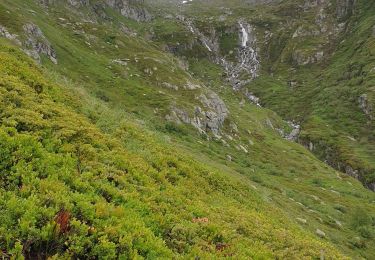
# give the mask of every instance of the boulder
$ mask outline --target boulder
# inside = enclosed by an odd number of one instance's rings
[[[326,236],[325,232],[321,231],[323,230],[318,229],[317,228],[316,233],[319,237],[324,238]]]
[[[307,224],[307,220],[302,218],[297,217],[296,220],[302,224]]]

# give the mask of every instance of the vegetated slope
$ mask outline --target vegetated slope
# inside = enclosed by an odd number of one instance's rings
[[[292,118],[300,117],[303,122],[300,140],[323,160],[327,161],[331,166],[358,178],[368,187],[373,190],[375,168],[374,137],[374,105],[373,92],[375,59],[374,61],[375,39],[373,32],[375,24],[375,6],[373,1],[356,1],[355,5],[349,8],[345,17],[337,16],[337,8],[325,14],[334,18],[340,26],[344,27],[343,32],[336,37],[328,37],[329,41],[325,40],[322,35],[305,37],[302,35],[311,33],[314,29],[303,29],[298,32],[302,33],[285,43],[286,47],[281,55],[285,55],[289,51],[302,51],[303,55],[320,50],[325,56],[320,63],[303,65],[299,64],[294,65],[295,71],[288,71],[277,64],[273,64],[274,75],[289,85],[279,83],[266,77],[255,84],[253,90],[262,97],[266,106],[276,110],[282,115]],[[307,24],[301,24],[299,28],[306,28]],[[323,21],[323,27],[327,23]]]
[[[70,106],[79,100],[63,93],[67,90],[49,82],[30,60],[14,48],[4,47],[3,41],[0,52],[1,76],[1,108],[0,149],[1,153],[0,226],[0,243],[3,257],[23,255],[27,258],[55,256],[59,257],[110,258],[121,257],[170,258],[177,255],[208,257],[212,255],[222,256],[266,258],[317,257],[324,255],[329,258],[344,258],[333,247],[324,242],[320,242],[284,218],[281,212],[267,205],[248,185],[194,161],[176,151],[161,144],[157,138],[130,122],[123,122],[111,137],[103,133],[84,116]],[[125,147],[135,145],[133,152]]]
[[[63,1],[44,7],[32,1],[5,1],[1,6],[1,23],[10,33],[20,35],[12,42],[34,40],[23,27],[31,23],[40,28],[44,35],[39,41],[54,49],[58,64],[53,63],[49,52],[39,54],[47,77],[71,87],[61,91],[79,94],[77,99],[88,98],[87,103],[65,95],[55,87],[51,95],[65,110],[74,108],[82,120],[71,114],[57,127],[47,112],[49,108],[44,109],[45,120],[38,121],[58,144],[47,145],[48,159],[56,145],[62,153],[72,157],[71,162],[63,156],[70,166],[67,171],[75,174],[55,172],[41,178],[61,176],[59,186],[68,186],[67,194],[76,194],[76,184],[83,195],[72,196],[68,202],[54,204],[48,216],[38,220],[36,225],[54,220],[63,224],[67,214],[85,223],[82,228],[84,235],[63,231],[61,241],[74,241],[74,249],[59,247],[63,242],[56,241],[48,255],[58,251],[80,255],[112,254],[113,250],[131,254],[136,250],[143,256],[169,258],[177,253],[190,257],[198,255],[204,258],[209,254],[230,255],[241,258],[246,257],[284,258],[309,256],[320,257],[322,245],[309,241],[317,239],[333,245],[344,254],[354,257],[372,257],[374,245],[374,194],[364,189],[357,181],[334,171],[317,160],[301,146],[280,137],[279,130],[289,131],[288,126],[273,112],[245,102],[222,81],[222,69],[205,59],[188,62],[196,78],[191,76],[184,63],[161,50],[160,46],[137,36],[149,37],[156,24],[162,33],[175,28],[185,28],[181,24],[158,18],[141,24],[123,17],[115,9],[105,8],[105,15],[94,14],[90,6],[72,7]],[[47,254],[39,249],[56,238],[43,239],[34,233],[14,228],[14,232],[23,236],[17,247],[25,246],[25,254]],[[222,125],[212,120],[203,129],[191,124],[197,107],[216,113],[221,112],[221,98],[229,112]],[[138,223],[151,242],[145,242],[129,231],[118,235],[113,229],[126,218],[124,229],[133,226],[126,222],[133,218],[121,215],[123,209],[140,219]],[[50,205],[48,200],[38,203],[30,202],[35,211],[43,210],[40,205]],[[27,113],[22,109],[20,130],[24,134],[23,126]],[[212,123],[220,127],[219,136],[214,136]],[[78,204],[89,193],[90,203]],[[6,56],[10,59],[21,54],[12,51]],[[213,90],[216,94],[214,106],[210,100]],[[149,136],[146,129],[152,130],[158,136]],[[280,233],[277,228],[288,229],[290,233]],[[8,221],[16,222],[18,218],[11,215]],[[12,235],[8,251],[17,235]],[[15,76],[23,75],[19,70],[11,74]],[[33,84],[40,91],[42,84]],[[289,240],[288,235],[301,241]],[[171,145],[180,147],[171,151]],[[6,194],[15,194],[12,189]],[[62,201],[70,195],[60,197]],[[102,207],[111,209],[103,212]],[[60,126],[65,129],[61,135]],[[93,235],[93,230],[101,230]],[[200,51],[207,52],[204,46]]]
[[[337,169],[361,180],[367,188],[374,190],[375,155],[374,150],[374,113],[373,84],[375,63],[373,54],[374,46],[375,6],[373,1],[316,1],[277,1],[272,4],[251,6],[244,2],[212,3],[201,1],[195,1],[184,5],[177,11],[185,15],[186,19],[191,19],[197,28],[206,38],[208,42],[216,44],[217,54],[204,48],[204,38],[187,36],[190,32],[182,27],[176,32],[164,31],[163,23],[159,23],[156,28],[163,33],[156,33],[156,41],[165,42],[173,52],[185,58],[194,64],[194,59],[202,60],[206,58],[217,64],[217,56],[233,59],[238,50],[240,31],[239,22],[247,22],[253,27],[252,36],[256,38],[253,47],[258,50],[260,69],[256,80],[242,87],[242,92],[250,92],[260,98],[261,105],[272,109],[285,118],[299,123],[302,130],[297,140],[313,152],[322,160]]]

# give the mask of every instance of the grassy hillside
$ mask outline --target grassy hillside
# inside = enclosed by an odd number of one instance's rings
[[[188,31],[178,22],[171,22],[158,18],[149,23],[136,23],[121,16],[113,10],[106,10],[109,20],[99,18],[88,8],[74,9],[61,2],[46,9],[32,1],[3,1],[0,5],[0,23],[23,41],[23,25],[31,22],[37,24],[56,51],[58,62],[57,66],[42,54],[41,65],[37,65],[23,54],[13,42],[1,39],[0,64],[0,140],[0,212],[0,250],[4,256],[75,258],[193,258],[198,256],[204,259],[227,257],[239,259],[288,259],[315,258],[339,259],[364,257],[370,259],[374,255],[375,195],[364,188],[358,181],[327,166],[300,145],[281,138],[277,129],[288,129],[287,125],[275,112],[244,102],[242,97],[223,82],[221,68],[211,63],[207,57],[189,59],[189,71],[180,59],[162,50],[166,41],[182,42],[179,37],[189,39]],[[201,134],[191,126],[164,120],[174,105],[192,112],[199,103],[197,96],[215,91],[224,101],[230,112],[223,126],[221,140],[209,134]],[[153,31],[160,38],[154,42],[143,38]],[[184,89],[186,82],[199,85],[197,89]],[[266,83],[273,84],[274,79],[260,78]],[[203,47],[201,52],[188,55],[206,55]],[[178,89],[165,87],[165,81]],[[169,37],[177,31],[180,36]]]
[[[318,256],[322,254],[332,258],[343,257],[331,246],[314,238],[283,217],[280,211],[274,209],[253,192],[249,185],[205,166],[174,150],[161,144],[161,140],[125,119],[111,136],[104,134],[84,116],[70,106],[78,102],[77,97],[64,94],[66,89],[55,85],[44,78],[42,72],[19,52],[3,45],[0,52],[1,76],[1,173],[1,228],[0,242],[3,256],[48,257],[95,257],[112,259],[116,256],[135,258],[169,258],[174,255],[207,257],[211,255],[260,258]]]
[[[375,61],[372,54],[374,47],[375,6],[373,1],[356,1],[355,7],[350,7],[345,16],[338,16],[339,7],[351,1],[326,1],[316,5],[305,1],[294,1],[284,0],[268,5],[250,5],[242,1],[232,1],[227,3],[195,1],[184,6],[177,11],[194,20],[196,26],[207,35],[216,37],[219,44],[220,55],[227,56],[231,52],[235,54],[238,48],[238,21],[245,20],[255,26],[258,47],[260,54],[261,71],[259,77],[244,88],[260,97],[262,105],[275,111],[284,118],[301,124],[302,132],[299,138],[299,142],[312,150],[319,158],[338,170],[356,176],[368,187],[373,189],[375,168],[374,137],[374,104],[373,85]],[[175,53],[188,61],[194,71],[194,66],[203,61],[197,68],[206,70],[209,75],[210,69],[204,62],[216,63],[202,43],[193,38],[187,27],[176,21],[181,27],[174,26],[171,31],[171,21],[155,24],[157,42],[169,44]],[[219,70],[215,78],[220,78],[223,72]]]
[[[295,71],[288,71],[278,64],[273,64],[274,74],[277,79],[268,76],[262,77],[250,87],[262,98],[264,105],[273,109],[288,118],[296,118],[303,121],[301,142],[306,143],[312,142],[315,146],[314,151],[321,159],[326,160],[333,166],[343,171],[348,171],[344,168],[349,166],[358,171],[361,180],[366,184],[374,183],[375,162],[374,143],[374,129],[373,110],[366,114],[360,106],[360,96],[366,96],[369,107],[373,106],[373,84],[374,74],[372,69],[375,65],[375,61],[371,52],[375,49],[373,33],[373,27],[375,23],[374,11],[375,7],[373,2],[363,1],[358,1],[353,15],[347,22],[345,31],[328,45],[325,46],[325,51],[328,55],[323,63],[304,66],[297,66]],[[308,47],[306,38],[298,43],[291,39],[284,51],[284,55],[288,48],[300,48],[303,43],[307,51],[317,47],[317,42]],[[286,83],[294,81],[295,86],[291,87]]]

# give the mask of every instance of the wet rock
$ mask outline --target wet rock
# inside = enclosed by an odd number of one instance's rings
[[[239,47],[237,50],[237,61],[235,62],[229,61],[224,58],[220,58],[219,62],[224,68],[227,75],[228,82],[232,85],[233,89],[238,90],[259,76],[259,72],[260,66],[259,56],[257,48],[257,43],[255,31],[255,28],[251,25],[243,21],[238,22]],[[245,74],[248,77],[244,77]]]
[[[204,33],[198,28],[194,24],[192,20],[180,15],[176,18],[180,20],[195,37],[191,37],[197,39],[196,41],[192,40],[189,44],[178,44],[178,46],[168,47],[170,52],[176,53],[178,49],[190,49],[194,48],[194,44],[199,43],[206,49],[209,57],[212,61],[224,68],[227,80],[234,89],[237,90],[249,83],[255,78],[258,77],[260,64],[255,31],[255,27],[242,20],[238,22],[238,26],[234,26],[231,28],[227,28],[227,33],[238,33],[238,37],[237,58],[234,60],[229,60],[220,53],[219,34],[214,27],[207,27]],[[233,54],[233,50],[231,50],[231,54]]]
[[[193,21],[182,16],[178,17],[179,18],[181,22],[182,21],[192,34],[193,34],[200,40],[202,44],[208,51],[214,55],[214,56],[218,54],[219,50],[219,44],[215,29],[214,28],[210,28],[206,34],[202,33],[194,24]]]

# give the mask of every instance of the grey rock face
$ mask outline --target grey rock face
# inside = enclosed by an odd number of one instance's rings
[[[198,117],[203,115],[201,122],[203,122],[203,126],[206,130],[210,130],[214,135],[219,135],[221,127],[223,126],[225,120],[229,114],[229,112],[224,102],[220,99],[218,95],[214,93],[211,93],[207,96],[202,94],[199,99],[204,106],[205,106],[206,110],[205,112],[199,111],[201,112],[195,115]]]
[[[135,20],[139,22],[150,21],[152,18],[151,14],[144,8],[140,5],[143,4],[143,0],[105,0],[106,4],[114,9],[119,11],[122,15],[128,18]]]
[[[77,7],[85,6],[89,5],[89,0],[65,0],[66,2],[72,6]],[[58,0],[39,0],[37,1],[43,5],[47,6],[55,3]]]
[[[261,107],[260,102],[260,98],[254,95],[253,93],[249,92],[246,89],[245,95],[251,103],[252,103],[260,107]]]
[[[12,34],[4,27],[0,25],[0,37],[3,37],[10,40],[14,42],[18,45],[21,45],[21,43],[17,38],[18,36],[14,34]]]
[[[360,175],[359,177],[359,173],[358,170],[354,170],[351,166],[347,165],[345,168],[346,175],[347,173],[348,175],[357,179],[359,179]]]
[[[182,16],[178,16],[177,18],[182,22],[184,23],[191,33],[195,35],[205,48],[214,56],[218,55],[219,49],[219,45],[215,30],[212,27],[208,35],[203,34],[194,24],[193,21]]]
[[[40,54],[43,54],[49,57],[50,60],[55,64],[57,64],[57,58],[55,50],[53,48],[40,29],[37,25],[31,23],[27,23],[23,28],[28,38],[27,39],[24,45],[25,45],[26,49],[25,51],[28,55],[32,57],[38,61],[40,61]]]
[[[91,0],[65,0],[70,6],[78,8],[84,6],[88,6],[92,5],[93,11],[97,14],[102,18],[106,19],[107,17],[104,11],[103,11],[105,6],[108,6],[118,11],[124,16],[130,19],[135,20],[139,22],[150,21],[152,18],[151,14],[141,5],[145,2],[142,0],[106,0],[101,2],[95,3],[89,1]],[[42,4],[47,6],[52,4],[56,2],[56,0],[37,0]]]
[[[87,6],[89,4],[89,0],[68,0],[68,3],[73,6],[77,7],[82,6]]]
[[[336,14],[338,19],[344,19],[352,14],[355,3],[355,0],[337,0],[336,5]]]
[[[373,183],[372,183],[368,185],[369,189],[375,192],[375,182]]]
[[[212,92],[206,95],[202,94],[197,98],[203,106],[196,106],[192,116],[186,111],[182,109],[176,107],[172,108],[172,110],[170,114],[166,116],[167,120],[176,122],[177,123],[183,123],[192,125],[202,133],[211,133],[216,136],[219,136],[225,121],[229,114],[229,110],[227,108],[225,104],[219,97],[216,93]]]
[[[322,51],[316,51],[316,52],[311,54],[307,54],[300,50],[296,50],[293,54],[292,56],[293,62],[300,66],[301,66],[309,64],[318,63],[322,61],[324,57],[324,52]]]
[[[293,141],[297,141],[300,133],[301,132],[301,128],[300,125],[296,124],[295,124],[292,122],[288,122],[288,124],[292,127],[292,131],[284,137],[288,140]]]
[[[373,119],[373,115],[372,114],[373,110],[372,106],[369,102],[367,94],[362,94],[358,99],[359,106],[366,115],[371,119]]]

